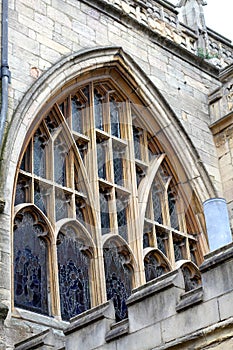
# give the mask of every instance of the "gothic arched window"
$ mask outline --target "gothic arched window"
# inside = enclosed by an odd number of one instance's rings
[[[158,270],[157,256],[163,256],[174,269],[177,261],[185,259],[200,264],[202,257],[201,250],[196,236],[200,231],[191,203],[179,187],[179,177],[176,173],[172,164],[173,160],[166,152],[166,144],[161,141],[156,122],[156,116],[139,95],[139,91],[115,68],[107,67],[104,71],[100,69],[70,83],[53,98],[53,102],[44,106],[31,126],[21,153],[15,186],[15,207],[23,206],[28,208],[21,216],[16,215],[14,247],[15,291],[15,305],[21,307],[62,318],[66,320],[106,300],[106,289],[108,299],[114,299],[117,321],[127,316],[126,301],[132,290],[150,279],[167,270]],[[29,268],[22,265],[22,259],[27,262],[33,260],[38,267],[37,279],[39,293],[35,291],[28,281]],[[48,268],[49,263],[53,268],[53,282],[48,300],[47,292]],[[144,264],[142,257],[145,253],[145,249],[158,250],[160,255],[147,254]],[[50,228],[50,242],[46,237],[46,225],[33,223],[46,221]],[[84,234],[92,248],[86,251]],[[102,242],[114,242],[111,238],[125,249]],[[136,268],[131,267],[129,260],[134,261]]]

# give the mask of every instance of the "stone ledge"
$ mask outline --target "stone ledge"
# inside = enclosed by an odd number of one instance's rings
[[[202,287],[199,287],[182,295],[181,297],[181,301],[177,304],[176,311],[179,312],[180,312],[199,303],[201,303],[203,300],[203,291]]]
[[[64,334],[67,335],[72,333],[92,323],[96,322],[105,318],[111,319],[115,322],[115,314],[113,304],[111,300],[110,301],[91,309],[77,316],[73,317],[70,321],[71,322],[70,327],[69,325],[65,331],[64,329]]]
[[[206,255],[205,256],[205,260],[203,263],[199,268],[201,272],[202,273],[216,267],[217,266],[229,260],[233,259],[233,243],[231,243],[210,253]]]
[[[107,333],[105,338],[106,342],[109,342],[116,339],[129,333],[129,321],[130,320],[126,319],[111,326],[111,330]]]
[[[162,291],[175,286],[182,288],[184,288],[184,285],[178,283],[177,279],[179,275],[179,271],[178,270],[174,270],[155,279],[138,288],[133,290],[132,294],[126,302],[128,306],[129,306],[142,300],[154,294],[159,293]]]
[[[52,332],[51,329],[48,329],[30,338],[20,342],[16,344],[14,348],[17,350],[26,350],[37,349],[42,346],[45,345],[45,340],[51,333]]]
[[[208,346],[214,344],[219,339],[224,340],[229,338],[233,336],[233,317],[228,320],[224,321],[218,323],[214,325],[209,326],[198,331],[176,339],[160,346],[150,349],[153,350],[187,350],[188,348],[201,350],[204,346]],[[219,338],[217,335],[218,332]]]

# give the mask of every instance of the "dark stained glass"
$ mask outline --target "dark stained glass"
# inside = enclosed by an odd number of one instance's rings
[[[106,151],[105,153],[106,143],[104,142],[102,142],[97,144],[97,156],[98,174],[99,178],[106,179]]]
[[[76,96],[72,98],[72,129],[77,132],[79,133],[83,133],[83,109],[85,108],[85,104],[83,104]]]
[[[45,189],[43,189],[43,187],[38,184],[40,183],[35,183],[34,192],[34,202],[37,207],[46,215],[47,213],[47,208],[46,210],[47,204],[46,206],[47,202],[46,198],[47,194]]]
[[[103,104],[102,106],[103,97],[95,88],[94,90],[94,104],[95,122],[95,127],[101,130],[103,130]]]
[[[66,186],[66,162],[67,152],[66,145],[59,139],[58,138],[55,142],[54,147],[54,181],[63,186]]]
[[[113,158],[114,176],[114,182],[119,185],[123,186],[123,163],[122,158],[120,158],[118,154],[113,153]]]
[[[164,237],[162,237],[158,235],[157,236],[157,245],[159,250],[163,252],[164,255],[166,255],[166,252],[165,241]]]
[[[190,249],[191,261],[195,263],[196,265],[197,263],[196,257],[195,250],[196,252],[196,247],[194,245],[190,244]]]
[[[70,199],[68,195],[67,195],[62,191],[57,190],[56,192],[55,199],[56,220],[57,221],[61,219],[69,217],[68,216],[68,206],[70,202]]]
[[[163,222],[162,215],[161,203],[160,198],[160,192],[155,184],[153,184],[152,187],[152,196],[153,208],[154,220],[160,224],[164,223]]]
[[[45,135],[42,135],[39,129],[34,136],[34,140],[33,138],[34,144],[34,174],[41,177],[45,178],[46,176],[46,156],[45,152],[46,148],[46,140]]]
[[[135,158],[140,160],[141,158],[141,153],[140,136],[140,130],[136,129],[138,128],[133,127],[133,132],[134,148]]]
[[[143,236],[143,248],[146,248],[150,246],[149,233],[144,233]]]
[[[127,223],[126,208],[124,207],[122,208],[117,208],[117,216],[118,228],[118,232],[126,241],[128,240],[127,229]]]
[[[112,100],[110,103],[110,109],[111,127],[111,134],[116,137],[120,138],[121,137],[120,128],[119,112],[119,108],[118,105],[119,105],[116,101]]]
[[[25,203],[27,200],[26,196],[29,189],[29,180],[22,178],[21,179],[19,178],[16,186],[15,203],[15,205],[22,204],[20,203]]]
[[[161,266],[161,265],[153,252],[147,255],[144,260],[145,273],[146,279],[147,282],[156,278],[160,276],[166,272],[166,271],[165,267]]]
[[[170,219],[171,227],[178,230],[179,229],[178,218],[176,208],[176,199],[173,193],[169,190],[168,193],[168,201],[169,209]]]
[[[47,278],[47,244],[43,237],[46,233],[43,227],[36,222],[36,218],[28,212],[22,212],[21,214],[17,214],[15,221],[14,238],[14,292],[15,306],[17,306],[44,314],[48,314]]]
[[[83,224],[85,223],[84,214],[85,202],[82,200],[78,200],[77,198],[76,203],[76,219],[82,223]]]
[[[115,309],[116,321],[119,321],[127,317],[128,313],[127,310],[126,301],[131,294],[132,286],[132,273],[125,263],[126,261],[124,255],[119,252],[117,247],[112,243],[104,248],[104,258],[105,274],[106,282],[107,300],[112,299]]]
[[[185,257],[183,257],[182,247],[184,244],[184,243],[180,241],[181,242],[177,241],[178,242],[174,241],[173,244],[174,247],[175,261],[181,260]]]
[[[110,232],[110,224],[109,209],[108,196],[100,192],[100,210],[101,224],[101,228],[102,234],[105,234]]]
[[[59,282],[60,295],[61,313],[63,319],[67,320],[89,309],[91,305],[90,301],[89,282],[89,270],[90,260],[87,255],[82,252],[82,242],[78,241],[77,235],[73,228],[70,227],[66,229],[66,234],[60,233],[58,236],[57,252],[58,258]]]

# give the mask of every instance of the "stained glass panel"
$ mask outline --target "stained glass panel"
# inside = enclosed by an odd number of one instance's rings
[[[72,99],[72,129],[77,132],[82,133],[83,133],[83,108],[85,108],[85,105],[81,103],[81,102],[75,95]]]
[[[69,217],[68,216],[68,206],[70,202],[70,200],[69,196],[64,193],[63,191],[58,191],[57,189],[56,193],[55,200],[56,222],[57,221],[61,219]]]
[[[179,229],[178,218],[176,208],[176,199],[174,195],[171,191],[168,191],[168,199],[169,209],[170,219],[171,227],[178,230]]]
[[[67,151],[65,145],[60,139],[56,139],[54,146],[54,181],[63,186],[66,186],[66,163]]]
[[[143,248],[146,248],[150,246],[149,233],[144,233],[143,236]]]
[[[140,132],[137,128],[133,127],[133,132],[134,148],[135,158],[140,160],[141,158],[141,153],[140,136]]]
[[[61,233],[58,236],[57,254],[58,256],[59,283],[61,311],[62,319],[67,320],[89,309],[91,305],[90,301],[89,282],[89,271],[90,259],[82,251],[82,242],[78,240],[77,235],[73,228],[68,227],[65,234]]]
[[[34,174],[41,177],[45,178],[46,176],[46,152],[45,154],[46,146],[46,140],[44,134],[43,136],[39,130],[38,130],[34,136],[34,140],[33,138],[34,144]]]
[[[95,127],[101,130],[103,130],[103,104],[102,106],[103,96],[98,92],[99,91],[95,89],[94,92],[94,104],[95,122]]]
[[[102,193],[100,193],[100,210],[101,224],[101,228],[102,234],[105,234],[110,232],[110,223],[109,210],[108,197]]]
[[[119,185],[123,186],[123,177],[124,179],[123,172],[123,163],[122,158],[119,158],[119,155],[115,154],[113,154],[114,158],[113,158],[114,176],[114,182]]]
[[[44,314],[48,314],[47,278],[47,244],[43,237],[46,233],[41,225],[38,225],[35,220],[35,216],[28,212],[18,214],[15,220],[14,241],[14,292],[15,306],[21,307]]]
[[[127,222],[126,209],[125,207],[123,208],[118,208],[117,213],[118,231],[118,232],[126,241],[128,240],[127,229]]]
[[[27,202],[27,191],[29,191],[30,183],[30,181],[23,178],[19,178],[16,187],[15,201],[15,205],[16,205]]]
[[[147,282],[156,278],[160,276],[166,272],[166,269],[160,264],[159,264],[158,260],[153,252],[151,253],[149,253],[145,258],[144,263],[146,280]]]
[[[120,128],[119,109],[118,104],[116,101],[112,100],[110,103],[110,109],[111,127],[111,134],[116,137],[120,138],[121,137]]]
[[[160,197],[160,192],[155,184],[155,182],[152,186],[152,198],[153,208],[154,220],[160,224],[164,223],[163,222],[162,215],[162,211]]]
[[[105,274],[106,282],[107,300],[112,299],[115,309],[116,321],[119,321],[127,317],[128,313],[127,310],[126,301],[131,294],[132,286],[132,271],[126,266],[125,261],[125,257],[117,251],[118,249],[113,243],[108,245],[108,247],[104,248],[104,258]]]
[[[37,207],[46,215],[47,213],[47,205],[46,194],[46,190],[42,188],[43,187],[38,184],[39,183],[35,183],[34,192],[34,202]]]
[[[157,243],[158,249],[162,251],[165,256],[166,254],[165,239],[162,237],[158,235],[157,236]]]
[[[106,179],[106,154],[105,150],[106,146],[106,143],[102,142],[97,144],[97,156],[98,174],[99,178]]]
[[[175,257],[175,261],[181,260],[185,257],[183,257],[182,247],[183,243],[182,242],[174,241],[173,240],[174,251]]]

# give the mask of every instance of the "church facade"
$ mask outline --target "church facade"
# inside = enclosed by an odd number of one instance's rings
[[[0,349],[112,350],[231,349],[233,344],[233,281],[233,246],[232,242],[233,212],[233,49],[230,41],[206,26],[203,10],[204,0],[180,0],[176,6],[165,0],[142,1],[138,0],[2,0],[1,101],[0,140],[1,144],[0,229]]]

